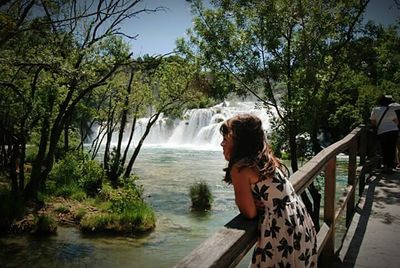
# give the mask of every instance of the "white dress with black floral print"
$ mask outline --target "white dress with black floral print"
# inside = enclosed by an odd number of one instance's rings
[[[254,198],[262,201],[265,206],[265,212],[260,215],[259,233],[259,237],[253,253],[251,267],[282,267],[286,268],[301,267],[317,267],[317,253],[316,232],[312,221],[300,197],[296,194],[292,185],[278,170],[274,177],[266,179],[252,185],[252,190]]]

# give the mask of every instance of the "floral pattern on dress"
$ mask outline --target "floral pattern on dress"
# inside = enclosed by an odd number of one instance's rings
[[[259,232],[259,236],[253,252],[251,267],[283,267],[287,268],[300,267],[317,267],[317,250],[316,231],[311,218],[307,212],[305,207],[302,201],[295,191],[292,185],[282,173],[278,169],[273,178],[263,180],[251,185],[252,191],[254,198],[263,202],[265,206],[265,211],[260,215]]]

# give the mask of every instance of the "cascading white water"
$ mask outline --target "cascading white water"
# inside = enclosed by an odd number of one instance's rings
[[[186,111],[181,121],[177,119],[173,120],[162,116],[155,124],[152,128],[144,143],[145,146],[181,147],[186,147],[211,150],[220,150],[221,137],[219,130],[221,123],[227,119],[238,114],[245,113],[250,113],[256,115],[262,120],[264,129],[269,131],[270,127],[270,115],[264,110],[256,108],[254,102],[228,102],[224,102],[209,108],[198,109],[194,109]],[[143,118],[137,121],[134,138],[134,142],[137,143],[145,130],[148,118]]]

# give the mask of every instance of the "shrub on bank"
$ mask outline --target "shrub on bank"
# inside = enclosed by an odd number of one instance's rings
[[[77,210],[73,212],[73,214],[74,220],[81,221],[81,219],[85,216],[87,212],[85,208],[78,208]]]
[[[57,230],[57,223],[50,215],[42,214],[35,219],[35,221],[34,234],[39,235],[51,235],[56,234]]]
[[[82,175],[79,180],[79,183],[82,188],[87,195],[92,197],[98,194],[102,188],[102,184],[104,176],[104,172],[102,167],[101,166],[97,161],[93,160],[86,160],[84,164],[82,166]]]
[[[81,230],[85,232],[92,232],[96,233],[103,232],[120,233],[133,234],[139,232],[144,232],[153,229],[155,226],[155,215],[153,210],[142,198],[142,188],[135,185],[134,180],[138,179],[135,176],[135,178],[124,181],[122,187],[115,189],[108,184],[104,184],[101,191],[95,199],[95,206],[101,209],[102,212],[87,214],[81,219],[80,224]]]
[[[125,210],[119,213],[115,213],[111,212],[107,213],[103,212],[92,214],[87,214],[81,219],[80,223],[80,227],[82,231],[92,233],[101,233],[105,232],[116,233],[133,234],[139,232],[144,232],[153,229],[155,226],[155,217],[152,208],[143,202],[136,202],[136,206],[129,210]]]
[[[75,194],[77,200],[86,198],[82,193],[88,196],[95,196],[101,189],[104,176],[104,172],[101,166],[97,161],[88,159],[87,156],[80,153],[67,153],[64,158],[56,162],[50,174],[50,178],[47,184],[47,190],[50,194],[54,193],[56,196],[71,197]]]
[[[77,153],[66,153],[64,157],[57,162],[49,175],[44,191],[39,193],[40,199],[46,203],[62,203],[54,206],[42,206],[46,214],[41,213],[38,217],[31,215],[28,228],[20,228],[36,234],[44,235],[56,232],[57,222],[49,216],[51,214],[54,218],[58,217],[60,223],[67,224],[79,225],[82,230],[86,232],[129,234],[148,231],[155,227],[155,215],[153,209],[142,199],[143,188],[134,182],[139,178],[134,175],[127,179],[121,179],[118,188],[113,188],[108,182],[103,182],[104,170],[98,162],[93,160],[83,159],[84,155]],[[13,195],[0,193],[0,228],[3,221],[7,220],[5,225],[9,226],[19,210]],[[22,210],[21,216],[28,217]],[[22,202],[21,209],[25,208]]]

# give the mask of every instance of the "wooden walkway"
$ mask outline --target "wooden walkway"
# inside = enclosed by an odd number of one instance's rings
[[[357,207],[350,226],[345,237],[337,259],[335,263],[335,267],[346,267],[396,268],[400,267],[400,172],[388,175],[380,173],[379,170],[375,170],[372,174]]]

